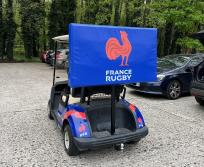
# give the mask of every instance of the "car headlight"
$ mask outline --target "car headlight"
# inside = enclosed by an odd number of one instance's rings
[[[164,79],[165,75],[159,74],[161,75],[157,75],[157,80],[160,81]]]

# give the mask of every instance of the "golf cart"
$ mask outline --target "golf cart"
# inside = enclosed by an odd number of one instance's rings
[[[48,104],[48,114],[50,119],[54,119],[57,125],[63,133],[65,150],[70,156],[77,156],[81,151],[90,150],[112,145],[118,150],[124,149],[124,144],[129,143],[136,143],[148,134],[148,129],[145,124],[143,116],[137,107],[129,102],[125,99],[126,91],[124,84],[93,84],[82,84],[77,81],[75,82],[75,69],[74,64],[79,69],[77,63],[74,62],[75,58],[74,49],[77,48],[77,53],[80,49],[78,43],[73,40],[78,37],[77,34],[81,37],[78,31],[80,28],[80,32],[87,29],[83,29],[91,25],[85,25],[82,27],[78,24],[71,24],[70,37],[70,61],[68,73],[68,80],[66,81],[55,82],[55,68],[54,66],[53,84],[50,97]],[[56,49],[58,43],[62,42],[67,43],[68,38],[66,36],[62,36],[63,38],[58,37],[54,38]],[[81,42],[89,43],[89,38],[80,39]],[[81,58],[80,60],[85,66],[91,63],[85,63]],[[100,32],[100,26],[91,26],[91,28],[99,28]],[[81,70],[84,72],[90,72],[87,67],[87,71]],[[97,75],[93,80],[97,80]],[[84,66],[81,64],[80,69]],[[75,34],[75,29],[78,32]],[[81,73],[78,71],[77,75]],[[83,75],[79,76],[83,78]]]

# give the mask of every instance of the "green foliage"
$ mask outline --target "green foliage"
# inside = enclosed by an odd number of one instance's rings
[[[75,16],[76,4],[75,0],[53,0],[52,2],[50,11],[48,20],[49,22],[49,28],[48,33],[50,45],[51,48],[53,48],[53,43],[52,38],[56,36],[61,35],[67,34],[67,26],[71,23],[75,22]]]
[[[189,50],[192,51],[190,50],[195,49],[201,52],[204,51],[204,46],[199,42],[201,41],[197,40],[187,37],[183,37],[185,38],[178,38],[176,43],[183,49],[185,53],[189,51]]]
[[[126,0],[121,0],[121,4],[120,17],[119,25],[125,26],[126,25],[126,21],[127,15],[126,17],[127,4]]]
[[[15,62],[32,62],[39,63],[40,61],[39,57],[25,57],[23,53],[25,52],[23,50],[19,52],[20,51],[15,50],[16,55],[15,53],[14,58]]]
[[[155,27],[163,31],[163,35],[159,37],[159,46],[161,49],[160,45],[164,46],[160,51],[159,49],[159,54],[162,55],[174,53],[178,50],[179,46],[182,49],[178,51],[181,52],[187,48],[185,47],[191,47],[187,49],[192,49],[193,46],[197,47],[193,49],[198,49],[197,45],[189,45],[191,43],[192,44],[192,40],[183,37],[187,37],[189,36],[194,32],[199,31],[200,29],[204,24],[204,4],[202,0],[176,0],[172,1],[168,0],[157,0],[152,3],[145,5],[148,10],[146,18],[147,26],[151,27]],[[182,39],[182,45],[180,38],[184,38],[185,40]]]
[[[200,24],[204,22],[203,7],[204,7],[202,2],[201,4],[201,1],[195,0],[196,1],[188,0],[176,0],[172,1],[166,0],[161,0],[163,1],[158,0],[153,3],[148,5],[148,8],[152,9],[148,16],[149,25],[152,25],[158,27],[162,27],[166,25],[167,23],[171,23],[174,22],[177,28],[183,32],[185,32],[183,33],[195,31],[195,26],[196,24]]]
[[[3,7],[2,0],[0,0],[0,58],[4,59],[3,58],[3,30],[4,32],[3,27]]]
[[[19,0],[20,5],[21,23],[21,28],[22,37],[24,44],[25,52],[25,56],[29,57],[33,57],[33,56],[37,57],[39,48],[38,49],[39,42],[40,30],[42,29],[43,23],[43,18],[45,15],[43,8],[43,4],[41,0],[29,0],[31,1],[23,0]]]
[[[99,7],[98,11],[96,15],[96,22],[94,23],[99,24],[103,25],[101,24],[109,25],[111,20],[112,4],[112,0],[99,0]]]
[[[13,53],[14,45],[16,30],[16,25],[14,21],[13,3],[13,0],[7,0],[6,7],[6,8],[5,25],[6,23],[5,27],[6,33],[6,53],[9,61],[12,61],[13,59]]]
[[[34,56],[38,56],[38,52],[43,49],[47,49],[47,44],[51,48],[53,48],[53,43],[52,38],[59,35],[67,34],[67,25],[72,22],[105,25],[116,25],[142,27],[153,27],[158,28],[158,52],[159,56],[163,56],[169,54],[185,52],[190,52],[194,50],[200,51],[204,51],[203,47],[199,41],[190,38],[191,34],[203,29],[204,27],[204,0],[0,0],[0,58],[3,54],[2,51],[7,51],[7,55],[11,55],[10,57],[12,60],[12,49],[15,43],[14,53],[18,55],[23,54],[23,50],[28,59]]]

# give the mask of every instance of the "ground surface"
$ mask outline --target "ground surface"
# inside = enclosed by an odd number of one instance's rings
[[[52,71],[50,67],[45,64],[33,64],[0,64],[0,156],[0,167],[37,166],[44,166],[48,167],[61,166],[84,166],[103,166],[107,167],[122,166],[140,166],[149,167],[172,166],[178,167],[183,166],[189,167],[196,166],[200,167],[204,166],[204,108],[198,105],[195,101],[193,97],[189,96],[183,97],[175,101],[169,101],[162,97],[137,94],[132,90],[128,88],[127,95],[127,99],[138,106],[142,111],[149,129],[149,135],[136,145],[128,145],[123,152],[117,152],[112,148],[108,148],[100,150],[86,152],[77,157],[69,157],[64,151],[62,136],[55,123],[47,118],[47,113],[46,108],[52,82]],[[66,71],[60,70],[58,74],[61,76],[66,77]]]

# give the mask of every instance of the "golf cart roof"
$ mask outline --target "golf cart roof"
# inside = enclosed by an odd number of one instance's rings
[[[62,43],[68,43],[69,39],[69,35],[61,35],[63,36],[59,36],[52,38],[55,42]]]

